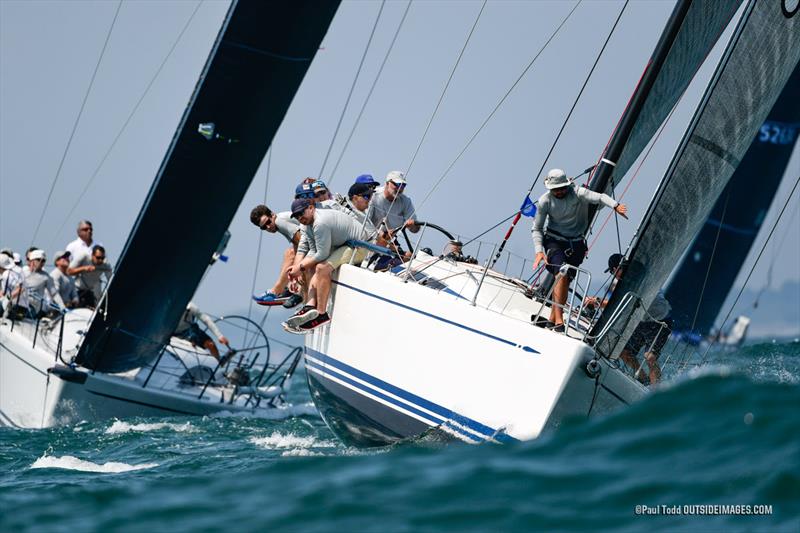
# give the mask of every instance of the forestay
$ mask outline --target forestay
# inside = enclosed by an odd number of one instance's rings
[[[749,0],[741,18],[689,126],[637,233],[637,239],[629,253],[630,262],[624,277],[616,288],[604,315],[593,331],[600,332],[617,309],[626,293],[632,293],[640,297],[645,305],[632,313],[627,309],[608,335],[597,346],[603,354],[615,356],[638,323],[644,316],[643,308],[649,304],[692,239],[696,235],[780,93],[800,58],[800,16],[786,10],[781,1],[768,1]]]
[[[693,332],[704,336],[709,334],[720,311],[751,249],[781,182],[800,133],[800,66],[794,71],[764,123],[760,127],[748,150],[697,236],[668,283],[666,295],[671,304],[675,330],[686,332],[691,328]]]
[[[338,0],[300,0],[282,1],[234,0],[142,209],[125,246],[101,308],[87,332],[76,361],[81,365],[105,372],[119,372],[145,365],[158,354],[159,345],[168,341],[184,309],[196,289],[211,258],[253,178],[325,34],[338,5]]]

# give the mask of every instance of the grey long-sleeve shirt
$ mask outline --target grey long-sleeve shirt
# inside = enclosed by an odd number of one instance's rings
[[[560,199],[551,195],[549,191],[541,196],[538,201],[537,212],[533,221],[532,234],[536,252],[545,253],[543,245],[546,221],[547,229],[559,234],[552,236],[566,238],[580,238],[588,228],[589,220],[589,205],[603,205],[614,208],[619,204],[608,195],[592,191],[582,187],[573,187],[565,197]]]
[[[318,213],[321,210],[335,210],[341,212],[358,220],[358,217],[354,211],[334,200],[326,200],[321,202],[316,202],[316,209]],[[310,247],[307,232],[307,226],[299,225],[301,233],[297,251],[298,254],[303,256],[308,255]],[[370,231],[369,227],[367,230]]]
[[[305,234],[309,247],[309,251],[306,257],[311,258],[318,263],[324,262],[336,248],[344,245],[346,241],[351,239],[364,240],[372,238],[367,232],[362,230],[361,224],[352,216],[341,211],[330,209],[319,209],[315,212],[313,224],[305,226]]]

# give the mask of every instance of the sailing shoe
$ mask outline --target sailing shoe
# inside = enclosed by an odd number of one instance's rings
[[[302,335],[308,332],[304,331],[303,331],[291,326],[286,322],[282,322],[281,325],[285,331],[292,334],[301,335]]]
[[[289,309],[293,308],[302,303],[303,299],[300,294],[291,294],[287,300],[283,303],[283,307]]]
[[[270,306],[281,305],[288,300],[288,296],[284,296],[284,294],[278,295],[271,292],[265,292],[261,294],[253,296],[253,300],[260,305],[266,306]]]
[[[554,324],[550,329],[555,332],[560,333],[564,333],[565,331],[565,326],[562,322],[562,324]]]
[[[326,313],[320,314],[314,318],[303,323],[297,328],[305,332],[310,332],[310,331],[326,324],[331,321],[330,317],[327,312]]]
[[[286,322],[291,328],[297,328],[301,324],[318,317],[319,313],[314,306],[309,305],[305,305],[298,311],[287,319]]]

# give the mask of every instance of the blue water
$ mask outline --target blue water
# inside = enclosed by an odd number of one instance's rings
[[[0,531],[163,531],[167,530],[394,531],[645,530],[800,531],[800,343],[756,344],[736,352],[714,355],[712,365],[671,380],[641,402],[606,417],[570,420],[557,431],[531,442],[508,445],[446,444],[427,439],[390,448],[366,451],[343,447],[314,414],[302,375],[293,383],[290,399],[294,406],[270,419],[231,417],[144,419],[83,423],[47,430],[0,429]],[[771,505],[771,515],[636,515],[636,507],[704,505]]]

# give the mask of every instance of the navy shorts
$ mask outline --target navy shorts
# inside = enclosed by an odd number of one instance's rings
[[[207,340],[212,340],[210,336],[200,329],[200,328],[196,323],[192,323],[189,328],[188,328],[175,336],[186,340],[198,347],[203,347]]]
[[[653,321],[643,321],[637,326],[624,349],[636,356],[642,347],[658,356],[671,334],[672,319],[668,318],[663,320],[667,327],[662,327],[662,323]]]
[[[561,266],[565,263],[576,267],[580,266],[585,258],[587,251],[587,247],[585,241],[581,240],[567,241],[559,240],[549,236],[545,236],[543,243],[546,252],[547,260],[547,270],[554,275],[558,274]],[[570,269],[567,274],[570,279],[574,279],[576,271]]]

